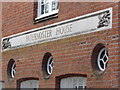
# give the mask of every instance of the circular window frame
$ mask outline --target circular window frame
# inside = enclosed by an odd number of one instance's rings
[[[51,55],[48,59],[47,64],[47,72],[50,76],[52,74],[53,68],[53,57]]]
[[[53,72],[54,62],[53,57],[51,53],[47,52],[46,54],[45,52],[42,63],[42,68],[43,76],[45,79],[49,79]],[[52,60],[52,61],[51,62],[51,60]]]
[[[106,48],[102,48],[99,53],[98,55],[97,62],[98,66],[101,72],[102,70],[103,72],[107,69],[106,68],[108,61],[108,50],[107,52]],[[105,59],[106,59],[106,60],[105,61]]]
[[[14,60],[12,59],[11,59],[8,64],[7,70],[8,76],[8,78],[15,78],[16,70],[16,64]]]
[[[95,75],[102,75],[106,70],[109,57],[108,53],[108,49],[106,48],[104,44],[100,43],[98,44],[97,44],[93,50],[91,57],[91,60],[92,70]],[[105,63],[104,64],[104,69],[101,68],[103,67],[101,61],[105,61],[103,59],[103,57],[107,57],[107,59]],[[103,51],[105,51],[105,55],[104,56]],[[102,60],[101,58],[102,56]]]

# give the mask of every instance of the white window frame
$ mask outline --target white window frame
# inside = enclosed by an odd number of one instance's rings
[[[53,61],[53,57],[51,55],[48,59],[47,66],[47,72],[50,76],[51,75],[53,70],[53,66],[54,62]]]
[[[15,61],[12,65],[10,74],[12,79],[13,77],[14,79],[16,72],[16,65]]]
[[[102,48],[99,53],[98,56],[97,62],[98,66],[98,68],[101,70],[99,71],[103,71],[102,72],[106,70],[107,65],[108,61],[108,52],[106,48]],[[102,55],[103,51],[105,52],[103,56]],[[102,62],[103,64],[103,66],[99,63]],[[106,57],[106,60],[103,59]],[[102,68],[103,67],[105,68]],[[102,56],[102,57],[101,57],[101,56]]]
[[[38,1],[38,5],[37,14],[37,18],[36,16],[35,20],[47,17],[53,15],[53,14],[57,14],[59,10],[58,9],[58,8],[55,10],[52,11],[52,1],[55,1],[53,0],[47,0],[43,0],[44,2],[45,5],[46,3],[46,1],[50,2],[49,3],[49,7],[48,10],[49,8],[48,13],[41,14],[41,4],[42,6],[41,2],[42,0],[39,0]],[[58,2],[58,0],[55,0],[56,1]],[[57,4],[56,8],[57,6],[58,7],[58,4]],[[45,13],[45,8],[44,11]],[[45,7],[45,6],[44,5],[44,7]]]

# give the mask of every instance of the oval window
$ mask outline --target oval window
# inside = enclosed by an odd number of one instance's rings
[[[10,78],[14,78],[16,73],[16,64],[14,60],[12,59],[11,59],[8,64],[8,75]]]
[[[52,57],[51,53],[47,52],[44,56],[43,58],[42,67],[43,75],[45,79],[48,79],[52,73],[53,71],[54,64],[53,59],[53,55]]]
[[[94,74],[99,75],[101,74],[106,70],[108,61],[108,51],[106,47],[105,48],[104,44],[101,43],[97,45],[96,46],[94,49],[92,53],[91,60],[92,67]]]

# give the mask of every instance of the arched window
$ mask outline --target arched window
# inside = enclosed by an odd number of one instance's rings
[[[33,90],[38,90],[39,86],[39,79],[37,78],[31,77],[27,77],[29,78],[24,78],[17,80],[17,88],[19,88],[21,90],[27,89],[30,90],[28,89]]]
[[[82,89],[87,87],[87,76],[82,74],[64,74],[66,75],[57,76],[56,79],[56,88],[66,88],[79,89],[77,90]]]

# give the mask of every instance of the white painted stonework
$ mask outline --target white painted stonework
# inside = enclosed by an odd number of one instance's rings
[[[102,30],[104,30],[112,28],[112,8],[108,8],[108,9],[103,10],[88,14],[74,18],[60,22],[49,25],[42,27],[31,30],[24,32],[13,35],[6,37],[2,38],[2,50],[4,51],[19,48],[32,45],[38,44],[42,43],[56,40],[66,38],[75,36],[88,33],[94,32]]]

